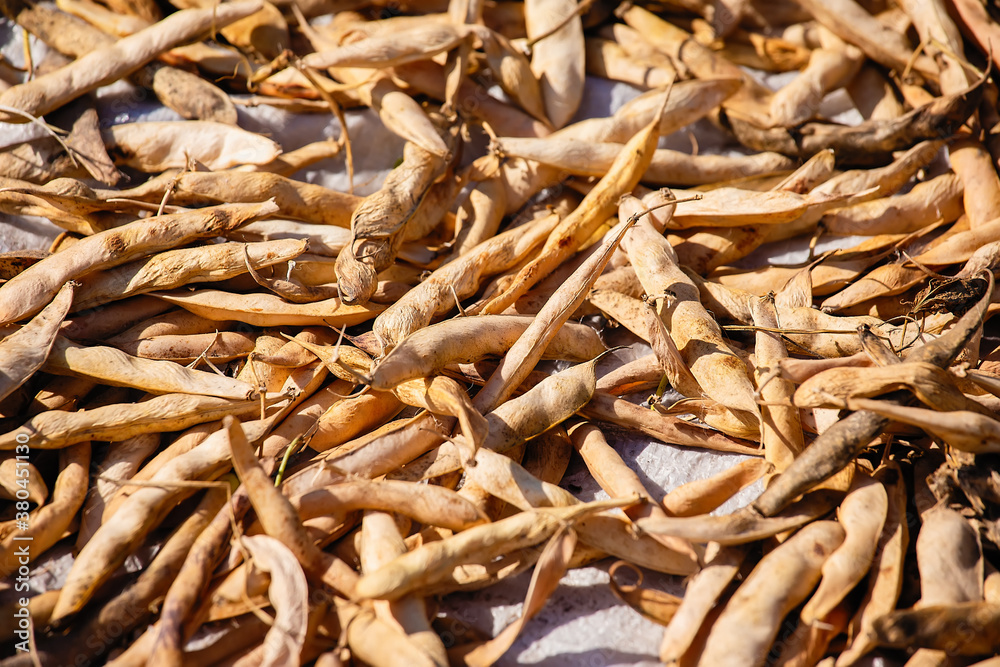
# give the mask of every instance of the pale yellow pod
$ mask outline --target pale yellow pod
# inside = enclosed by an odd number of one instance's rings
[[[706,548],[704,568],[688,579],[682,600],[663,635],[659,651],[659,657],[663,662],[672,667],[677,664],[695,641],[700,629],[725,589],[737,574],[747,551],[741,547],[722,547],[715,543],[710,543]]]
[[[69,65],[8,89],[0,97],[0,105],[15,108],[35,116],[42,116],[76,98],[101,86],[110,84],[138,69],[164,51],[193,39],[215,27],[221,27],[252,14],[262,7],[260,0],[246,0],[219,7],[178,12],[130,36],[78,58]],[[24,115],[5,113],[3,119],[7,122],[23,123],[29,121]]]
[[[59,328],[73,298],[75,287],[75,283],[65,283],[50,304],[44,308],[28,323],[0,340],[0,401],[10,395],[29,379],[43,365],[58,337]]]
[[[529,40],[539,37],[566,21],[556,32],[532,45],[531,69],[540,82],[546,115],[554,127],[561,128],[571,120],[582,100],[585,72],[585,52],[582,22],[578,15],[567,20],[576,10],[576,4],[570,0],[529,0],[525,5],[525,23]]]
[[[312,433],[308,435],[308,444],[313,450],[323,452],[353,439],[383,424],[398,414],[405,405],[391,392],[374,391],[350,397],[332,404],[316,422]]]
[[[666,68],[675,69],[675,65],[671,58],[656,48],[637,31],[624,23],[614,23],[603,27],[597,32],[600,36],[613,41],[634,59],[640,62]]]
[[[771,91],[744,71],[739,66],[700,43],[689,33],[641,6],[633,5],[621,12],[622,19],[658,50],[687,69],[698,79],[707,80],[725,77],[739,79],[742,84],[738,93],[723,104],[736,115],[747,118],[759,127],[768,127],[770,120],[769,107]]]
[[[111,35],[119,37],[125,37],[151,25],[153,21],[133,14],[119,14],[104,6],[88,0],[58,0],[56,6],[63,11],[83,19],[88,23]]]
[[[729,180],[739,177],[771,174],[789,169],[794,163],[788,158],[776,153],[762,153],[746,156],[693,155],[669,149],[657,149],[642,179],[644,183],[656,185],[691,186]],[[590,141],[582,139],[551,137],[502,137],[497,144],[498,150],[505,156],[534,160],[576,175],[602,177],[607,173],[620,149],[620,145],[605,141]]]
[[[902,104],[897,98],[894,87],[890,84],[885,76],[873,64],[865,63],[858,74],[845,86],[845,90],[856,107],[865,119],[874,119],[878,120],[898,118],[906,112]]]
[[[357,580],[357,574],[341,560],[319,549],[310,539],[300,521],[296,511],[288,500],[275,486],[269,475],[263,469],[237,419],[230,417],[224,419],[218,439],[229,449],[232,459],[232,466],[247,489],[252,504],[267,534],[277,539],[290,549],[310,579],[327,586],[345,597],[351,597]]]
[[[226,234],[228,238],[239,241],[306,240],[308,249],[317,256],[334,258],[350,243],[351,237],[350,231],[345,227],[285,220],[266,219],[246,224]]]
[[[649,91],[625,104],[611,118],[594,118],[580,121],[551,134],[553,138],[622,143],[631,139],[659,113],[661,136],[666,136],[702,118],[739,89],[740,83],[737,79],[727,78],[704,81],[684,81],[673,85],[665,106],[661,106],[662,99],[660,90]],[[557,184],[565,175],[559,170],[527,160],[510,159],[501,166],[507,186],[507,213],[512,214],[521,208],[531,197],[544,188]]]
[[[434,11],[428,7],[421,7],[418,14],[410,15],[394,15],[369,21],[359,13],[348,11],[337,17],[337,21],[326,26],[318,26],[314,28],[323,40],[347,43],[369,38],[402,33],[434,23],[457,23],[450,20],[448,13]],[[305,11],[306,17],[310,16],[309,12]]]
[[[816,186],[808,195],[813,196],[844,195],[865,192],[877,187],[878,189],[864,198],[872,199],[878,196],[884,197],[894,193],[904,186],[920,169],[928,165],[939,153],[944,143],[940,140],[927,140],[919,143],[909,149],[888,165],[869,169],[857,169],[845,171]],[[858,198],[851,198],[849,203],[857,203]]]
[[[642,407],[627,400],[618,398],[607,393],[595,391],[593,398],[581,412],[585,416],[593,420],[610,422],[626,428],[637,430],[665,443],[682,446],[688,446],[760,457],[762,452],[756,442],[724,433],[669,415]],[[746,434],[745,426],[742,431]]]
[[[391,473],[445,442],[444,431],[454,427],[456,420],[446,418],[442,420],[430,414],[423,414],[412,418],[395,420],[334,450],[289,478],[285,485],[288,493],[300,493],[315,487],[343,480],[343,473],[351,473],[368,479]],[[333,464],[335,470],[325,464]]]
[[[386,68],[416,60],[428,59],[437,54],[454,48],[471,33],[465,26],[434,21],[408,29],[378,34],[331,49],[309,54],[302,59],[302,65],[319,69],[334,67]]]
[[[493,409],[509,397],[528,376],[532,368],[541,358],[562,327],[581,304],[629,230],[630,222],[624,221],[607,233],[598,248],[574,270],[552,294],[526,329],[501,359],[496,369],[475,397],[475,406],[482,412]]]
[[[757,332],[754,351],[757,365],[755,372],[758,389],[763,403],[761,407],[761,441],[765,454],[765,460],[772,464],[777,473],[783,472],[805,446],[799,410],[789,405],[794,392],[794,386],[785,377],[770,377],[769,372],[788,360],[788,352],[784,341],[776,334],[762,329]],[[777,328],[778,322],[774,304],[765,297],[748,301],[754,325],[764,328]],[[768,378],[766,384],[762,384],[764,376]]]
[[[279,664],[283,661],[290,662],[289,657],[309,653],[305,646],[309,625],[309,589],[304,570],[294,562],[295,555],[289,548],[273,537],[265,535],[243,536],[242,542],[249,558],[253,560],[255,570],[270,575],[267,597],[274,611],[274,624],[265,632],[261,645],[242,657],[236,665],[247,665],[253,660],[255,664]]]
[[[895,609],[903,584],[904,566],[909,538],[907,514],[907,489],[900,469],[894,461],[877,469],[873,476],[887,491],[888,509],[882,530],[877,540],[872,569],[865,595],[849,626],[851,642],[848,648],[837,658],[836,665],[842,667],[853,664],[863,655],[874,647],[873,622],[881,616]]]
[[[541,555],[542,547],[536,545],[505,554],[489,564],[468,564],[456,567],[445,581],[426,590],[431,595],[439,595],[459,591],[476,591],[519,575],[533,566]],[[580,566],[592,563],[603,557],[602,553],[578,543],[574,562]]]
[[[932,45],[928,52],[934,59],[940,70],[940,82],[942,90],[946,95],[966,89],[975,77],[968,74],[962,65],[965,55],[962,35],[958,27],[945,8],[945,4],[936,0],[904,0],[900,5],[913,24],[922,41]]]
[[[920,427],[944,443],[961,451],[986,454],[1000,451],[1000,421],[979,413],[967,411],[943,411],[903,406],[891,405],[885,402],[863,399],[851,399],[848,404],[855,405],[859,409],[869,410],[898,421]]]
[[[692,574],[698,570],[698,552],[690,544],[680,540],[655,540],[646,535],[628,537],[631,524],[614,516],[601,515],[581,519],[576,528],[582,541],[605,552],[657,571],[678,574]],[[560,487],[537,479],[516,462],[489,449],[481,449],[476,456],[477,465],[466,468],[467,478],[490,494],[526,511],[539,507],[572,507],[581,504],[574,496]]]
[[[505,271],[514,266],[543,241],[559,222],[560,216],[554,213],[541,219],[507,231],[484,241],[453,261],[437,269],[378,316],[371,327],[383,348],[389,350],[411,333],[429,325],[434,318],[444,314],[453,308],[456,297],[460,300],[467,298],[476,292],[485,276]]]
[[[453,252],[450,259],[469,253],[479,245],[494,237],[502,221],[506,207],[506,189],[499,173],[493,177],[480,182],[476,186],[469,194],[468,198],[456,216],[456,226],[457,230]]]
[[[500,555],[527,546],[531,546],[548,538],[559,527],[556,515],[542,510],[530,512],[522,512],[506,519],[467,530],[440,541],[427,543],[395,559],[375,572],[367,573],[359,580],[355,593],[362,598],[396,599],[410,592],[431,585],[448,574],[454,567],[467,562],[487,562]]]
[[[957,232],[950,236],[943,242],[928,249],[913,258],[923,264],[932,266],[943,265],[967,261],[975,251],[984,246],[1000,239],[1000,219],[994,219],[975,228]]]
[[[96,387],[97,383],[84,379],[57,377],[46,383],[38,392],[24,410],[27,415],[32,416],[44,411],[56,409],[72,410]]]
[[[841,235],[868,235],[909,233],[927,226],[939,220],[949,221],[957,219],[963,210],[962,200],[963,184],[955,174],[950,172],[918,184],[909,193],[875,200],[828,212],[822,217],[821,222],[830,233]]]
[[[961,139],[949,145],[949,160],[955,172],[963,182],[963,207],[973,230],[993,220],[1000,205],[1000,178],[993,166],[990,154],[981,142],[971,139]]]
[[[428,377],[450,364],[477,360],[487,356],[503,354],[529,326],[533,318],[529,316],[492,315],[451,319],[416,331],[402,341],[379,362],[372,371],[371,382],[372,389],[387,390],[406,380]],[[579,361],[593,359],[605,350],[595,332],[585,325],[564,324],[547,351],[552,357]]]
[[[349,393],[355,385],[347,381],[337,379],[318,390],[300,402],[268,435],[261,444],[261,451],[264,457],[279,457],[292,441],[306,433],[315,425],[317,421],[332,405],[341,400]],[[310,361],[314,360],[310,354]]]
[[[483,309],[484,313],[493,314],[502,312],[579,248],[614,212],[619,198],[628,193],[637,185],[652,156],[659,136],[660,119],[668,99],[665,95],[656,95],[660,103],[658,111],[653,113],[653,119],[624,145],[608,174],[591,189],[579,206],[562,221],[550,235],[538,256],[521,269],[510,286],[501,294],[492,298]]]
[[[547,135],[550,131],[546,125],[511,104],[506,104],[489,95],[484,87],[466,77],[459,82],[458,91],[458,107],[463,112],[484,120],[499,136],[524,136],[539,137]],[[421,61],[395,67],[396,76],[417,91],[443,101],[447,98],[445,73],[442,67],[431,61]]]
[[[487,519],[479,509],[459,494],[443,487],[389,480],[376,481],[360,480],[350,480],[324,486],[300,495],[290,496],[290,501],[304,520],[328,514],[339,515],[363,509],[397,513],[407,516],[423,524],[439,526],[457,532],[485,523]]]
[[[592,423],[584,422],[569,428],[569,434],[574,447],[580,454],[594,478],[611,497],[624,497],[637,495],[648,502],[627,509],[626,514],[634,520],[648,516],[662,516],[663,511],[654,501],[635,471],[627,465],[616,450],[609,445],[600,429]]]
[[[706,395],[730,409],[746,413],[748,420],[755,421],[759,414],[752,386],[743,363],[729,348],[723,339],[718,325],[701,304],[698,289],[691,280],[678,268],[676,254],[665,237],[655,231],[647,220],[641,218],[626,236],[623,245],[647,294],[653,297],[667,296],[659,314],[677,348]],[[620,208],[620,216],[627,217],[642,211],[642,203],[634,198],[626,198]]]
[[[670,516],[685,517],[707,514],[717,508],[742,489],[756,481],[773,470],[772,464],[761,458],[752,458],[740,462],[727,469],[708,478],[689,482],[671,490],[661,501],[664,508]]]
[[[266,366],[290,369],[309,365],[315,361],[315,355],[300,345],[300,341],[315,345],[331,345],[337,342],[340,335],[327,327],[305,327],[295,336],[275,350],[263,350],[255,356],[255,361]]]
[[[308,361],[319,359],[326,368],[335,376],[355,384],[359,378],[357,374],[368,374],[371,370],[373,362],[369,355],[357,348],[347,345],[343,345],[339,336],[335,339],[331,336],[318,336],[319,340],[308,340],[314,336],[302,336],[303,331],[294,338],[286,334],[282,334],[290,342],[286,345],[303,350],[307,353]]]
[[[349,603],[342,603],[337,609],[340,619],[340,623],[345,629],[345,640],[353,656],[374,667],[439,667],[437,663],[426,653],[423,647],[402,631],[396,623],[389,623],[379,618],[373,610]]]
[[[655,354],[648,354],[625,364],[599,377],[596,387],[597,391],[618,396],[656,387],[663,374]]]
[[[207,319],[240,321],[256,326],[293,326],[326,325],[338,327],[355,325],[373,318],[385,307],[371,302],[363,306],[345,304],[338,297],[305,304],[292,304],[275,295],[258,293],[244,295],[208,289],[191,291],[160,292],[152,294],[158,298],[179,306]]]
[[[950,373],[932,364],[922,363],[905,363],[884,367],[845,367],[826,370],[806,380],[795,391],[792,402],[799,407],[843,407],[849,399],[874,397],[898,389],[907,388],[926,404],[945,411],[966,409],[973,407],[958,390]]]
[[[527,57],[520,49],[516,48],[502,35],[487,29],[475,29],[480,41],[488,64],[500,86],[521,108],[548,127],[550,123],[544,89],[544,78],[541,82]],[[566,86],[561,81],[560,86]]]
[[[416,212],[418,207],[431,185],[446,170],[447,161],[409,141],[404,148],[404,161],[388,174],[381,188],[361,201],[351,215],[351,242],[338,255],[335,266],[340,294],[345,303],[362,305],[370,299],[377,286],[377,274],[392,265],[399,250],[405,228]]]
[[[860,49],[834,38],[840,45],[831,44],[811,52],[808,65],[794,80],[775,92],[770,103],[771,116],[775,125],[790,127],[811,119],[816,116],[819,106],[826,94],[847,82],[854,76],[864,61],[864,57]]]
[[[287,177],[320,161],[337,157],[343,149],[340,143],[331,139],[325,139],[307,144],[297,149],[284,152],[271,162],[260,165],[244,165],[233,169],[236,171],[241,171],[269,173]]]
[[[829,313],[845,310],[876,298],[896,295],[904,292],[914,285],[926,279],[927,274],[921,269],[899,263],[880,265],[822,302],[822,311]]]
[[[203,334],[155,336],[120,346],[123,352],[139,358],[170,361],[182,364],[190,364],[201,357],[215,363],[226,362],[249,355],[254,350],[255,336],[251,334],[228,331],[222,331]]]
[[[893,326],[878,318],[866,316],[841,317],[828,314],[813,308],[780,308],[777,313],[786,339],[818,356],[827,357],[846,357],[864,351],[855,333],[859,326],[866,325],[879,335],[887,338],[893,349],[904,349],[919,341],[931,340],[934,336],[926,330],[939,330],[942,322],[932,323],[929,317],[923,333],[913,326]],[[824,333],[811,333],[819,329]]]
[[[24,488],[27,493],[27,500],[39,506],[44,505],[49,493],[48,488],[41,473],[34,464],[24,460],[18,461],[13,452],[0,455],[0,492],[6,500],[15,500],[18,489]],[[23,478],[24,472],[18,478],[17,471],[27,469],[27,482],[18,483]]]
[[[668,227],[672,229],[683,229],[700,226],[739,226],[751,224],[778,224],[795,220],[812,206],[824,203],[793,192],[782,190],[773,190],[761,192],[730,187],[722,187],[701,193],[701,199],[679,203]],[[674,195],[680,199],[695,195],[693,191],[674,190]]]
[[[921,597],[916,606],[925,607],[982,601],[983,597],[984,565],[981,540],[977,531],[962,514],[939,503],[921,514],[921,524],[916,541],[917,561],[921,584]],[[949,545],[948,549],[942,549],[940,545]]]
[[[238,114],[235,104],[228,94],[210,81],[189,71],[156,63],[143,68],[136,76],[138,82],[145,86],[150,87],[161,102],[188,120],[198,120],[221,123],[233,126],[237,126]]]
[[[612,500],[594,502],[563,508],[548,508],[521,512],[493,523],[477,526],[438,541],[429,542],[398,557],[375,572],[364,574],[357,583],[355,593],[359,599],[397,599],[402,596],[443,581],[455,567],[467,563],[487,563],[499,556],[521,548],[535,545],[547,539],[568,522],[576,521],[588,514],[626,505],[628,501]]]
[[[219,30],[228,43],[250,52],[256,52],[267,58],[277,58],[283,50],[290,47],[291,43],[287,22],[282,13],[275,4],[265,0],[260,10]],[[178,0],[178,5],[182,7],[189,4],[195,6],[206,7],[210,5],[204,0]]]
[[[72,567],[53,611],[52,623],[69,618],[87,603],[100,585],[107,580],[131,552],[159,522],[152,519],[159,510],[161,521],[164,514],[160,508],[190,495],[195,489],[168,483],[211,478],[222,474],[228,467],[229,451],[228,442],[220,435],[214,435],[211,439],[165,466],[151,481],[163,481],[169,484],[146,486],[138,489],[127,499],[115,520],[104,523],[78,555]]]
[[[729,515],[701,515],[684,517],[648,518],[637,522],[639,529],[652,534],[671,535],[702,543],[715,542],[724,545],[734,545],[745,544],[780,534],[811,522],[832,510],[843,494],[834,490],[822,489],[807,494],[800,500],[773,516],[763,517],[751,507],[745,507]]]
[[[561,423],[586,404],[593,394],[596,383],[595,369],[597,357],[590,361],[575,365],[546,378],[521,395],[507,401],[485,415],[490,428],[482,447],[497,452],[505,452]],[[440,446],[391,476],[397,479],[417,480],[426,479],[454,471],[461,467],[463,450],[468,451],[466,443],[458,439]]]
[[[250,220],[275,212],[278,208],[272,201],[254,204],[236,204],[143,219],[82,239],[71,247],[38,262],[0,286],[0,324],[14,322],[38,312],[58,291],[64,283],[86,272],[117,266],[137,257],[178,246],[198,238],[215,236]]]
[[[558,486],[539,480],[512,459],[489,449],[484,449],[476,453],[476,464],[466,470],[467,479],[493,496],[508,502],[522,510],[529,510],[540,507],[567,507],[580,503],[572,494]]]
[[[226,415],[238,414],[243,415],[260,410],[261,402],[255,399],[238,400],[186,394],[165,394],[137,404],[117,404],[69,413],[58,410],[40,413],[17,429],[0,436],[0,450],[13,450],[21,443],[40,449],[57,449],[88,440],[119,441],[140,433],[153,432],[165,432],[183,429],[189,426],[219,419]],[[286,399],[280,398],[267,399],[270,403]]]
[[[376,615],[388,624],[397,625],[406,633],[411,643],[417,645],[437,667],[445,667],[448,663],[446,650],[443,642],[430,625],[424,600],[416,596],[409,596],[392,602],[378,601],[373,604]],[[359,554],[363,571],[368,572],[376,570],[394,558],[406,552],[407,548],[392,515],[386,512],[366,511],[362,520],[362,534]]]
[[[199,204],[205,202],[247,202],[273,198],[283,216],[313,223],[348,228],[353,210],[358,206],[363,198],[343,193],[315,184],[298,181],[275,173],[228,170],[186,172],[177,176],[171,201],[180,204]],[[159,202],[163,195],[159,189],[145,196],[144,200]],[[289,157],[282,154],[279,159]],[[124,193],[118,196],[130,196]]]
[[[382,80],[374,87],[371,95],[372,107],[376,109],[381,120],[389,130],[401,137],[418,145],[425,150],[439,157],[449,159],[450,151],[433,124],[421,107],[413,98],[401,91],[388,81]]]
[[[823,621],[868,572],[874,561],[875,553],[888,511],[888,497],[884,486],[878,481],[866,475],[856,473],[852,488],[838,509],[838,521],[843,526],[846,536],[844,541],[823,565],[821,584],[800,613],[803,624],[812,625]]]
[[[199,333],[217,330],[231,330],[232,322],[214,322],[197,316],[182,309],[173,307],[151,296],[140,296],[118,302],[112,302],[97,312],[115,314],[113,325],[97,321],[92,312],[69,319],[61,332],[65,337],[82,342],[101,342],[109,345],[136,340],[153,335]],[[150,302],[159,306],[151,309],[146,305]],[[127,316],[126,310],[132,310],[132,317]]]
[[[84,278],[74,297],[74,310],[83,310],[115,300],[160,289],[172,289],[193,282],[211,282],[224,280],[244,273],[246,269],[243,253],[243,244],[229,243],[168,251],[106,271],[91,273]],[[306,241],[289,239],[245,245],[246,251],[255,268],[286,262],[297,257],[305,250]]]
[[[586,69],[588,74],[607,79],[624,82],[641,89],[649,89],[663,87],[680,78],[674,68],[648,64],[633,58],[617,43],[611,40],[589,37],[585,38]]]
[[[711,280],[702,287],[702,292],[724,291],[715,285],[720,285],[727,289],[739,288],[754,296],[762,296],[771,291],[778,291],[798,269],[788,267],[768,266],[746,271],[738,271],[730,267],[719,267],[708,274]],[[812,272],[813,292],[818,296],[829,294],[847,286],[875,261],[873,255],[842,262],[828,261],[814,268]],[[682,247],[678,247],[678,253],[681,254]],[[703,296],[706,301],[710,298]]]
[[[38,558],[61,539],[80,509],[87,495],[91,449],[91,442],[81,442],[60,451],[60,470],[52,490],[50,502],[35,509],[30,513],[26,526],[15,531],[11,531],[0,540],[0,576],[7,578],[20,566],[26,565],[25,558],[30,562]],[[30,544],[30,549],[22,550],[23,544]]]
[[[905,36],[881,22],[854,0],[836,0],[829,2],[818,0],[803,0],[802,6],[815,17],[817,21],[844,40],[861,48],[867,56],[888,68],[900,71],[911,68],[930,81],[937,81],[938,70],[934,62],[926,54],[912,58],[913,46]]]
[[[467,391],[454,379],[444,376],[436,376],[429,378],[419,378],[398,384],[392,392],[405,404],[426,409],[433,414],[451,416],[457,418],[461,428],[461,432],[472,446],[464,453],[465,463],[472,459],[476,451],[483,443],[488,436],[489,424],[474,404]]]
[[[818,580],[823,563],[845,538],[843,528],[835,522],[819,521],[806,526],[762,559],[728,602],[713,626],[697,665],[705,667],[747,667],[763,665],[783,618],[810,593]]]
[[[626,143],[659,115],[660,120],[659,131],[661,136],[666,136],[688,126],[709,113],[740,90],[740,80],[729,77],[714,77],[707,80],[693,80],[677,82],[670,87],[670,92],[664,105],[662,92],[658,90],[648,91],[624,104],[610,117],[585,119],[568,126],[552,134],[552,138],[599,142]]]
[[[216,373],[187,368],[172,362],[160,361],[133,356],[113,347],[103,346],[83,346],[59,336],[45,364],[45,369],[51,373],[96,380],[108,385],[132,387],[156,394],[183,393],[236,399],[249,397],[255,390],[253,386],[238,379],[221,376]]]
[[[280,146],[270,139],[225,123],[206,121],[171,122],[167,121],[145,121],[110,126],[102,135],[110,150],[114,151],[123,164],[145,172],[158,172],[172,168],[184,168],[192,158],[212,170],[223,169],[243,164],[264,164],[276,158],[281,152]]]
[[[641,339],[650,342],[651,335],[647,315],[648,310],[646,305],[638,299],[609,289],[594,289],[587,295],[587,303],[600,311],[607,319],[620,325]]]
[[[81,516],[80,528],[77,536],[76,545],[79,550],[89,540],[106,518],[104,514],[108,504],[117,494],[123,483],[127,481],[134,475],[145,460],[160,446],[161,438],[160,433],[137,435],[115,444],[107,452],[99,464],[100,476],[96,478],[88,495]]]

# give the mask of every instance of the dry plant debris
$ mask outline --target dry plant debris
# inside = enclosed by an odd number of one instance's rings
[[[57,7],[2,0],[10,32],[46,43],[45,58],[0,66],[0,167],[0,214],[46,218],[64,231],[47,251],[10,251],[0,260],[0,665],[492,665],[508,652],[572,569],[612,557],[611,589],[622,602],[664,629],[659,658],[668,666],[854,665],[872,655],[905,665],[1000,665],[1000,351],[994,274],[1000,264],[1000,89],[994,76],[1000,12],[980,0],[788,0],[510,1],[59,0]],[[678,447],[745,454],[731,469],[657,493],[615,445],[626,431]],[[459,639],[441,629],[438,602],[531,572],[522,614],[494,637],[473,627]],[[363,108],[405,143],[397,161],[360,196],[348,116]],[[261,129],[240,128],[239,106],[270,106],[292,114],[326,114],[340,135],[289,150]],[[147,89],[184,121],[114,122],[99,115],[94,92],[122,81]],[[607,117],[575,118],[595,77],[629,85],[638,93]],[[664,137],[691,135],[695,125],[735,147],[724,155],[661,148]],[[608,496],[586,503],[560,484],[573,464]],[[322,162],[349,183],[346,193],[301,180],[302,170]],[[681,598],[643,583],[643,570],[685,577]],[[847,126],[826,116],[832,93],[851,103],[860,120]],[[785,240],[809,249],[799,265],[766,261]],[[728,514],[716,510],[748,486],[757,497]],[[786,74],[775,90],[762,83],[764,74]]]

